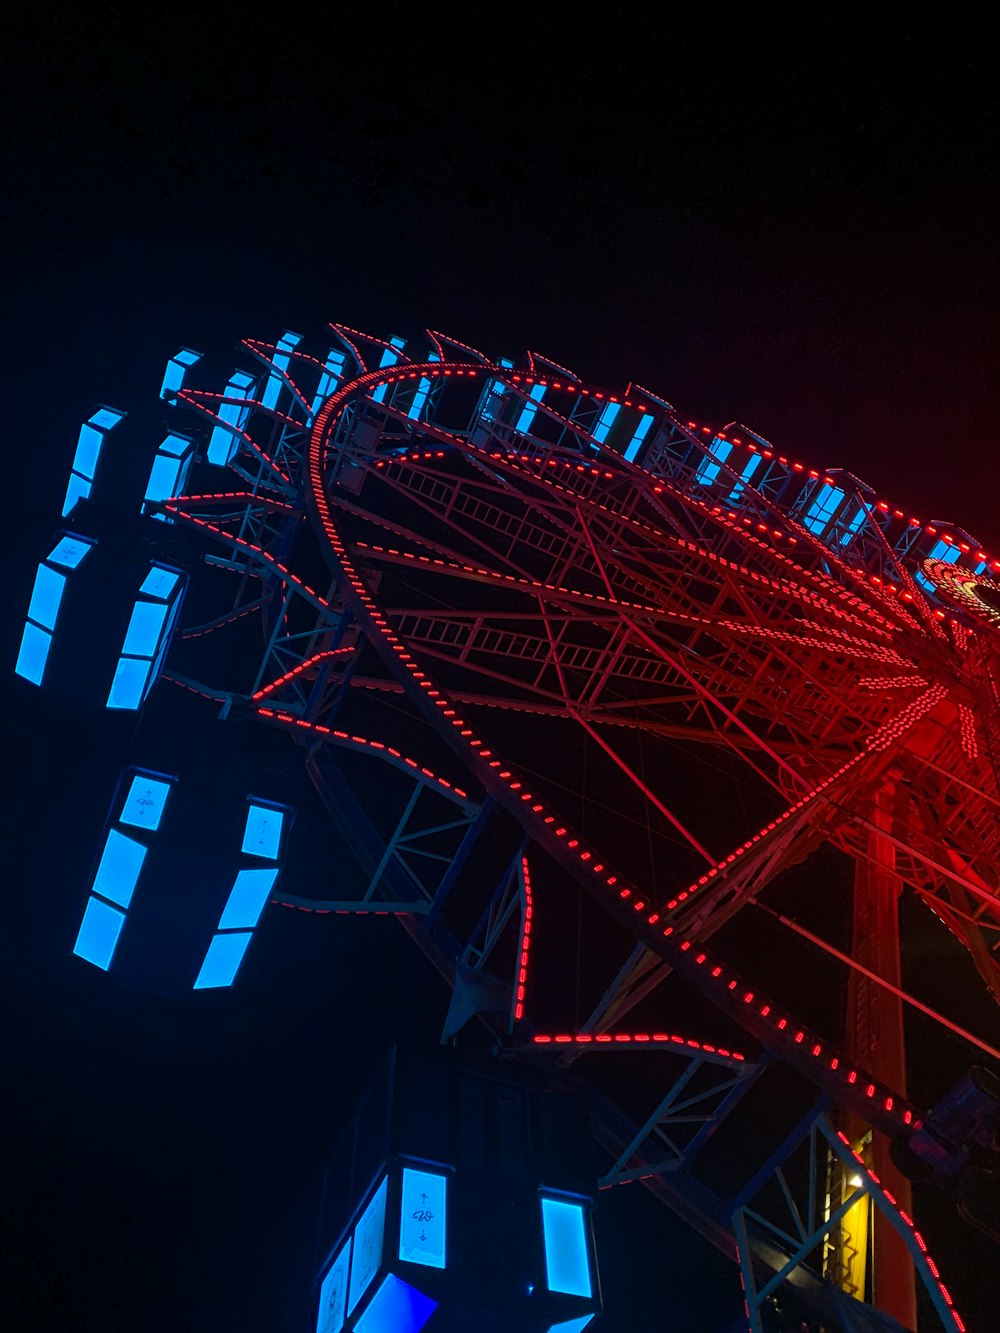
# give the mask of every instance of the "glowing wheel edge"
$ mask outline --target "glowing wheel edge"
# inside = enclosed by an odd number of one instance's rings
[[[328,442],[347,403],[398,377],[398,371],[388,369],[361,374],[333,394],[318,412],[309,437],[307,502],[318,526],[326,560],[340,579],[345,599],[381,658],[412,701],[485,788],[553,859],[587,888],[632,935],[778,1057],[797,1068],[841,1104],[853,1105],[870,1124],[892,1137],[904,1137],[920,1124],[915,1107],[898,1093],[847,1062],[839,1051],[802,1026],[702,947],[663,923],[638,891],[617,878],[594,848],[584,848],[549,806],[525,791],[516,774],[496,758],[496,751],[483,742],[394,631],[355,565],[328,501]],[[495,366],[432,362],[406,365],[410,376],[498,376]],[[634,472],[631,466],[613,454],[613,463]],[[843,775],[839,772],[826,779],[831,785]],[[466,442],[455,438],[453,446],[462,449]]]

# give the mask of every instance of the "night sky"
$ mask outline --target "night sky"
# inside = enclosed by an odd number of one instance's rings
[[[6,432],[11,557],[3,660],[12,666],[35,565],[55,527],[79,422],[101,401],[141,415],[154,407],[164,361],[183,343],[227,358],[236,339],[292,329],[321,338],[326,319],[415,338],[427,324],[502,356],[533,347],[597,383],[641,382],[700,419],[745,422],[798,459],[852,470],[909,514],[961,523],[990,552],[1000,551],[993,495],[1000,306],[995,58],[982,5],[928,27],[828,8],[808,24],[699,6],[697,21],[612,16],[589,24],[578,7],[506,12],[385,5],[344,18],[334,7],[289,6],[262,15],[233,4],[163,9],[101,5],[20,15],[8,33],[3,86]],[[16,845],[1,963],[7,1016],[0,1160],[0,1329],[79,1333],[307,1333],[320,1171],[390,1040],[435,1038],[448,996],[402,932],[386,920],[319,921],[276,911],[235,991],[172,1000],[123,990],[70,956],[90,858],[119,759],[102,749],[102,729],[59,709],[44,713],[31,689],[8,673],[9,825]],[[607,1333],[724,1333],[739,1308],[737,1275],[636,1187],[600,1199]],[[996,1327],[995,1254],[932,1205],[926,1226],[972,1333]],[[927,985],[954,1015],[996,1041],[996,1017],[927,969]]]

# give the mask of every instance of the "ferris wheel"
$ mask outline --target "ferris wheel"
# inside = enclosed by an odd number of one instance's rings
[[[160,616],[131,699],[124,672],[113,707],[142,707],[154,681],[217,701],[224,713],[291,735],[346,851],[339,892],[321,892],[246,869],[241,912],[221,915],[194,985],[231,984],[266,902],[318,913],[382,912],[396,915],[453,988],[445,1039],[477,1015],[509,1058],[571,1067],[595,1087],[595,1134],[609,1155],[603,1186],[640,1180],[739,1265],[751,1330],[794,1316],[829,1328],[915,1328],[917,1284],[940,1328],[965,1327],[913,1221],[908,1174],[947,1181],[974,1222],[966,1181],[996,1149],[997,1078],[979,1067],[928,1112],[909,1101],[902,1013],[911,1008],[969,1043],[970,1064],[1000,1060],[1000,1051],[904,990],[900,964],[900,903],[913,902],[922,924],[966,953],[987,995],[1000,997],[999,566],[962,529],[905,516],[852,475],[792,461],[745,426],[696,423],[639,385],[614,394],[531,352],[517,366],[430,331],[423,351],[332,324],[335,346],[314,357],[297,334],[245,343],[246,363],[221,391],[205,382],[197,354],[183,351],[169,365],[162,393],[181,425],[159,446],[141,504],[156,569],[191,576],[190,617]],[[808,1105],[732,1191],[709,1190],[702,1165],[790,1070]],[[838,946],[787,906],[786,880],[801,882],[824,847],[852,873],[818,878],[828,917],[851,918],[850,940]],[[836,961],[847,1003],[814,992],[805,964],[772,950],[745,957],[761,919],[783,933],[789,956]],[[243,852],[251,835],[278,845],[282,812],[267,802],[249,808]],[[623,1059],[647,1063],[648,1105],[618,1094]],[[25,675],[44,673],[24,649]]]

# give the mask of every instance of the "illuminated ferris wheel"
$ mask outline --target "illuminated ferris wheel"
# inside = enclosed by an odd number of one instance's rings
[[[908,1174],[934,1175],[976,1223],[967,1181],[996,1148],[997,1078],[979,1066],[929,1113],[908,1100],[903,1014],[909,1006],[970,1044],[970,1065],[1000,1052],[905,991],[900,966],[900,903],[967,955],[988,996],[1000,996],[998,562],[954,525],[921,523],[879,499],[856,477],[791,461],[749,429],[683,420],[667,401],[635,384],[615,395],[532,353],[516,366],[432,332],[422,352],[332,324],[336,346],[314,357],[297,334],[244,344],[246,365],[216,389],[197,353],[178,352],[163,381],[172,424],[150,467],[129,558],[135,569],[98,690],[111,712],[129,714],[173,692],[226,717],[290,734],[344,852],[333,890],[281,872],[292,816],[276,791],[248,795],[238,813],[241,861],[219,900],[190,909],[187,985],[232,985],[267,903],[319,913],[381,912],[396,915],[452,987],[446,1040],[477,1015],[508,1058],[578,1073],[594,1088],[594,1133],[608,1155],[602,1187],[639,1179],[738,1264],[752,1331],[794,1316],[825,1328],[915,1328],[915,1284],[941,1328],[965,1327],[913,1221]],[[103,409],[83,427],[59,543],[40,567],[18,670],[40,686],[60,676],[58,621],[88,569],[99,583],[114,518],[95,508],[110,465],[119,414]],[[93,964],[126,968],[131,925],[176,779],[138,753],[115,798],[76,950]],[[731,1189],[708,1188],[712,1153],[762,1103],[781,1119],[773,1086],[787,1076],[808,1092],[806,1107]],[[828,850],[854,873],[816,883],[852,928],[840,947],[788,909],[788,892]],[[809,986],[810,953],[842,970],[846,1006]],[[783,933],[788,952],[747,948],[762,920]],[[634,1082],[650,1095],[642,1104],[623,1059],[655,1069]]]

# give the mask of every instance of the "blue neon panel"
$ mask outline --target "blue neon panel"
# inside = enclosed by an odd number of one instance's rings
[[[642,443],[652,424],[653,417],[647,412],[641,419],[624,454],[626,461],[634,462]]]
[[[144,696],[144,692],[151,665],[148,660],[123,657],[119,660],[111,686],[106,704],[108,708],[129,710],[138,708]]]
[[[401,1260],[441,1269],[446,1266],[447,1200],[447,1176],[404,1167],[402,1180],[399,1254]]]
[[[74,470],[80,473],[88,479],[93,479],[104,438],[103,434],[92,426],[85,423],[81,428],[72,466]]]
[[[348,1315],[352,1312],[374,1279],[382,1261],[388,1181],[385,1177],[361,1217],[354,1231],[354,1248],[349,1290]]]
[[[212,938],[203,963],[194,984],[194,989],[229,987],[233,982],[251,937],[251,932],[216,935]]]
[[[142,844],[111,829],[101,857],[92,887],[93,891],[125,908],[129,906],[147,850]]]
[[[565,1321],[559,1323],[551,1326],[549,1333],[580,1333],[589,1326],[595,1317],[595,1314],[585,1314],[585,1315]]]
[[[326,398],[335,391],[344,367],[345,359],[342,353],[331,350],[326,362],[311,407],[313,415]]]
[[[541,1202],[547,1277],[549,1291],[588,1297],[592,1295],[592,1287],[583,1204],[562,1200],[542,1198]]]
[[[316,1333],[341,1333],[346,1316],[346,1305],[351,1242],[350,1237],[332,1264],[323,1281],[320,1292]]]
[[[178,458],[182,458],[193,449],[192,442],[186,437],[170,433],[164,439],[158,448],[158,454]]]
[[[38,567],[27,614],[30,619],[50,630],[54,629],[60,602],[65,587],[66,577],[50,569],[41,563]]]
[[[179,364],[175,359],[171,359],[166,365],[159,396],[163,398],[170,394],[176,393],[182,387],[185,371],[185,367]]]
[[[931,551],[928,558],[939,560],[950,564],[958,562],[960,554],[958,547],[953,543],[946,542],[939,538]]]
[[[48,652],[51,645],[51,634],[27,621],[23,634],[14,672],[34,684],[41,685]]]
[[[177,459],[158,454],[154,459],[143,499],[152,501],[163,500],[178,493],[177,483],[181,470],[181,463]]]
[[[91,490],[90,482],[75,472],[71,472],[62,510],[63,517],[69,514],[78,500],[89,497]]]
[[[711,484],[716,478],[720,471],[719,464],[704,457],[695,472],[695,481],[705,485]],[[731,443],[714,438],[709,446],[710,452],[719,462],[724,462],[728,457],[732,449]]]
[[[867,515],[867,511],[863,506],[859,505],[857,510],[847,525],[847,531],[840,537],[840,544],[845,546],[849,544],[855,534],[862,525]]]
[[[256,926],[278,874],[278,867],[257,869],[244,869],[237,872],[236,880],[219,922],[219,930],[238,928],[252,929]]]
[[[536,404],[542,400],[545,390],[545,386],[536,384],[532,389],[530,395],[532,402],[525,406],[520,415],[515,428],[518,432],[524,433],[528,431],[537,411]]]
[[[421,378],[418,383],[418,388],[407,414],[409,419],[415,420],[419,418],[427,399],[431,385],[431,381],[425,378]]]
[[[132,779],[119,819],[121,823],[154,831],[158,829],[167,797],[170,790],[170,783],[137,774]]]
[[[110,430],[124,418],[126,413],[104,407],[99,409],[88,418],[89,423],[103,431]]]
[[[166,600],[170,597],[180,578],[178,573],[160,566],[154,565],[147,574],[139,590],[142,594],[162,600]]]
[[[270,408],[274,407],[284,383],[281,374],[287,372],[290,361],[290,353],[301,340],[301,335],[286,331],[278,341],[272,363],[274,370],[269,376],[262,399],[263,406]]]
[[[134,605],[122,648],[122,653],[150,658],[155,654],[168,608],[165,604],[137,601]]]
[[[248,811],[241,851],[270,860],[277,859],[285,813],[279,810],[251,804]]]
[[[160,398],[181,388],[187,369],[201,359],[201,354],[189,349],[181,349],[167,364],[160,392]]]
[[[386,368],[396,364],[400,357],[394,352],[387,348],[383,353],[380,361],[379,368]],[[380,402],[384,400],[388,387],[387,385],[381,385],[374,392],[372,396],[374,401]],[[389,340],[396,347],[401,348],[405,345],[402,340],[394,337]]]
[[[606,439],[611,427],[620,412],[620,405],[615,403],[607,403],[604,408],[593,433],[594,439],[599,443],[603,443]]]
[[[92,896],[88,901],[73,952],[80,957],[105,971],[109,968],[126,915]]]
[[[804,525],[816,535],[822,535],[845,496],[844,490],[824,482],[817,490],[811,503],[802,518]]]
[[[74,570],[96,543],[67,533],[58,543],[46,559],[50,562]]]
[[[384,1280],[370,1304],[356,1322],[356,1333],[420,1333],[437,1307],[438,1302],[391,1273]]]
[[[741,480],[737,482],[730,493],[730,500],[736,501],[745,489],[744,483],[750,481],[756,472],[758,467],[762,461],[762,457],[758,454],[753,454],[744,466],[740,474]]]

